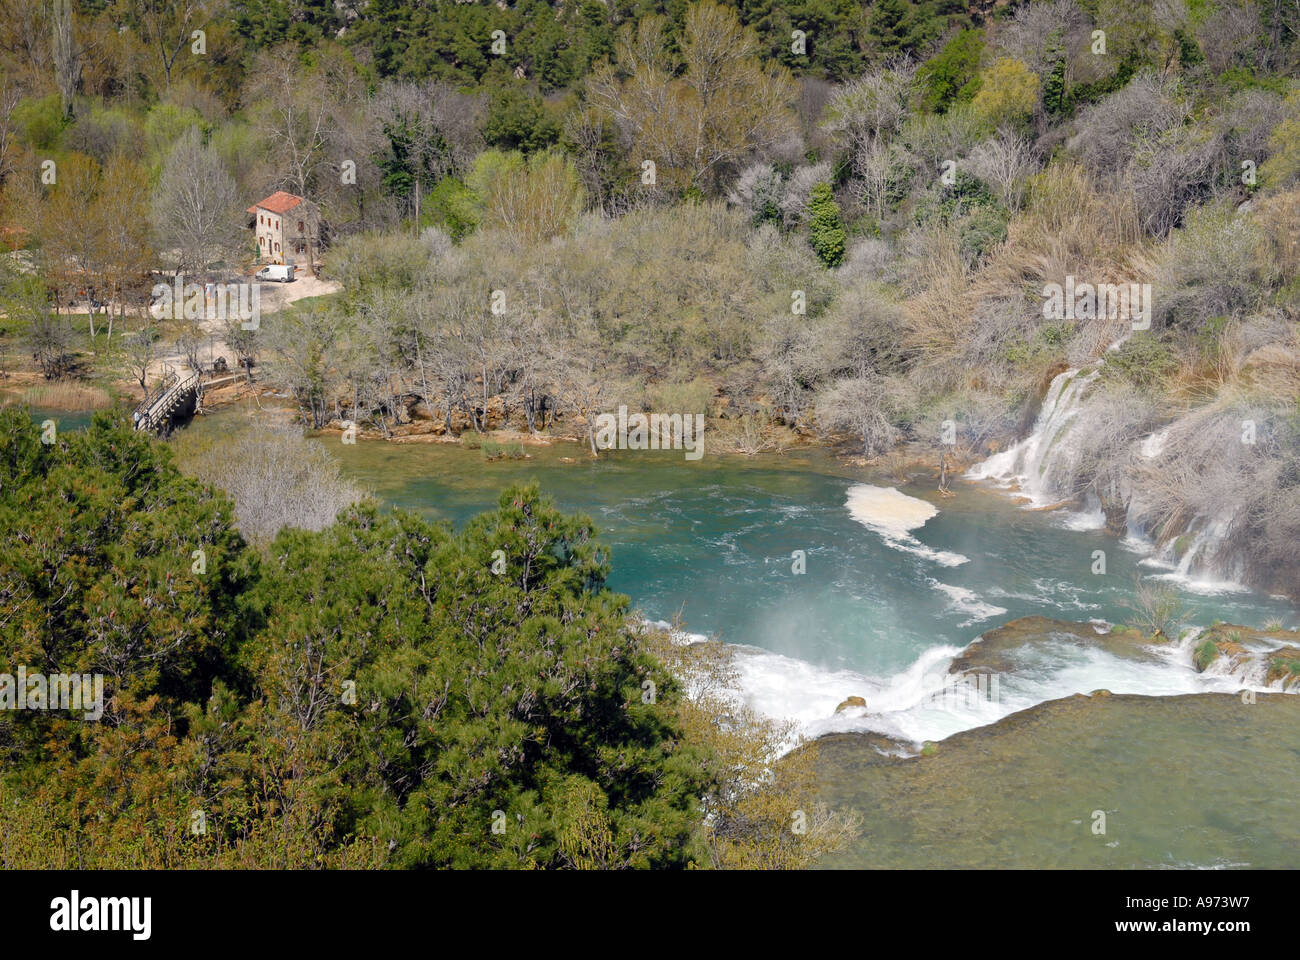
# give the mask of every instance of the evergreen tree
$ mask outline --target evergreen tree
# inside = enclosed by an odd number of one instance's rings
[[[909,23],[908,9],[903,0],[877,0],[872,10],[869,21],[869,32],[875,38],[883,53],[890,54],[902,52],[908,47]]]
[[[1047,54],[1049,61],[1054,61],[1053,66],[1044,83],[1042,97],[1044,110],[1052,117],[1059,117],[1065,114],[1068,108],[1068,96],[1066,86],[1066,55],[1062,42],[1061,32],[1057,30],[1050,35]]]
[[[54,816],[73,842],[111,865],[162,865],[245,844],[269,865],[344,864],[462,867],[672,867],[708,861],[700,842],[701,800],[711,781],[706,747],[682,742],[676,682],[628,625],[629,601],[605,588],[609,561],[588,518],[562,515],[532,487],[514,487],[460,535],[408,513],[380,514],[375,505],[360,506],[320,533],[284,530],[261,563],[234,529],[229,501],[176,471],[166,446],[101,413],[88,429],[47,444],[24,410],[0,410],[0,538],[0,672],[103,673],[104,722],[90,723],[61,711],[0,710],[1,794],[32,803],[27,815]],[[195,810],[203,815],[202,834],[187,830]]]
[[[942,113],[954,102],[968,101],[973,95],[977,86],[980,61],[984,48],[982,30],[961,30],[946,44],[940,53],[919,68],[917,75],[925,90],[923,102],[927,109]]]
[[[829,183],[815,184],[811,191],[809,206],[810,228],[810,243],[824,264],[829,267],[838,266],[843,260],[847,244],[847,234],[842,224],[839,208]]]

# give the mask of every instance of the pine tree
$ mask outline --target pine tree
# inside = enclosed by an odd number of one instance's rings
[[[824,264],[829,267],[838,266],[843,260],[847,242],[847,235],[842,224],[839,207],[834,198],[831,186],[823,182],[813,186],[809,201],[810,224],[810,243]]]
[[[1061,30],[1052,32],[1049,38],[1048,58],[1055,61],[1053,68],[1044,83],[1042,97],[1044,110],[1052,117],[1061,117],[1068,108],[1065,73],[1066,69],[1066,57],[1062,41]]]
[[[903,51],[906,47],[909,27],[907,7],[902,0],[877,0],[870,16],[869,31],[879,44],[882,52],[889,54]]]

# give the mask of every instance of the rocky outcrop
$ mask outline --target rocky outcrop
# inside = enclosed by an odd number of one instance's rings
[[[1229,672],[1237,671],[1248,656],[1248,652],[1242,644],[1219,637],[1220,638],[1199,640],[1193,651],[1193,664],[1198,672],[1204,672],[1209,666],[1222,658],[1226,658]]]
[[[1268,666],[1265,679],[1267,684],[1272,685],[1280,683],[1282,690],[1300,690],[1300,647],[1288,646],[1272,652],[1268,656]]]
[[[970,675],[1013,672],[1026,649],[1049,642],[1064,642],[1083,647],[1100,648],[1114,655],[1136,660],[1156,660],[1156,655],[1139,632],[1119,629],[1107,629],[1098,625],[1057,620],[1040,616],[1030,616],[1013,620],[978,637],[955,658],[949,669],[949,674]]]
[[[1230,624],[1215,624],[1196,638],[1192,652],[1193,664],[1200,673],[1217,664],[1216,671],[1249,679],[1285,690],[1300,690],[1300,635],[1296,631],[1259,629]]]
[[[867,708],[867,703],[865,699],[859,696],[849,696],[837,706],[835,711],[837,714],[846,709],[855,707],[865,709]]]

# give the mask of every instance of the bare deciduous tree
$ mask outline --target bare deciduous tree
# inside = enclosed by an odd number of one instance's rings
[[[193,31],[206,28],[213,20],[209,6],[210,0],[133,0],[134,11],[140,34],[156,55],[164,75],[166,85],[170,88],[177,59],[193,42]]]
[[[242,208],[235,184],[214,150],[204,145],[198,127],[191,127],[175,146],[165,162],[161,176],[153,194],[152,209],[154,227],[162,248],[176,251],[179,270],[201,275],[214,263],[232,256],[243,239]]]
[[[862,439],[865,457],[872,458],[896,445],[900,436],[890,417],[890,392],[886,383],[878,376],[861,376],[837,381],[818,398],[817,407],[818,418],[826,428],[833,430],[850,430]]]
[[[21,99],[21,91],[16,85],[4,80],[0,82],[0,188],[15,168],[16,144],[18,130],[14,115],[14,111]]]
[[[1120,90],[1080,113],[1075,125],[1077,133],[1067,144],[1093,173],[1104,175],[1119,173],[1129,162],[1143,142],[1155,140],[1167,131],[1183,123],[1190,111],[1190,104],[1181,96],[1175,83],[1148,72],[1139,75]]]
[[[993,138],[977,145],[966,162],[969,172],[996,189],[1000,199],[1013,211],[1019,211],[1023,203],[1028,178],[1038,170],[1040,165],[1031,145],[1027,140],[1011,132],[1003,131]]]
[[[99,203],[103,224],[102,247],[102,295],[108,308],[108,324],[105,348],[111,347],[115,307],[117,319],[124,318],[129,304],[144,306],[144,291],[148,284],[154,260],[154,250],[149,241],[149,219],[147,213],[148,174],[143,166],[127,155],[117,155],[110,159],[105,169],[103,180],[113,188],[100,190]]]
[[[613,66],[603,62],[588,79],[589,100],[613,117],[631,142],[634,161],[651,160],[657,165],[657,176],[679,188],[709,189],[720,183],[724,171],[751,155],[787,138],[797,129],[792,107],[797,91],[784,68],[764,66],[759,59],[760,43],[752,30],[741,25],[734,12],[709,0],[701,0],[687,9],[681,47],[681,68],[670,50],[666,19],[660,16],[643,17],[635,31],[625,26],[618,45],[618,68],[627,79],[621,79]]]
[[[54,63],[56,83],[60,94],[64,116],[71,116],[74,95],[81,71],[81,60],[84,50],[77,44],[71,0],[52,0],[50,17],[52,34],[52,59]]]
[[[204,481],[226,491],[234,502],[236,522],[244,536],[255,544],[266,545],[284,528],[320,530],[332,524],[340,511],[364,498],[363,492],[340,475],[338,464],[320,443],[306,439],[299,428],[262,420],[251,420],[208,450],[198,443],[182,444],[178,453],[184,466]]]
[[[125,339],[127,361],[133,375],[147,395],[147,379],[150,367],[158,355],[157,340],[157,332],[150,324]]]
[[[421,199],[431,185],[446,175],[466,168],[481,145],[479,126],[481,118],[481,98],[457,91],[448,84],[429,82],[391,81],[383,86],[373,102],[374,113],[390,143],[402,152],[402,160],[414,183],[410,198],[412,216],[419,225]]]
[[[836,89],[826,108],[823,128],[838,142],[855,155],[875,144],[888,141],[900,130],[909,113],[909,104],[914,88],[915,66],[905,59],[886,65]]]
[[[307,196],[317,170],[326,160],[325,148],[330,139],[333,121],[329,93],[311,82],[290,49],[261,53],[255,62],[252,94],[260,101],[259,127],[270,143],[278,172],[277,183],[300,196]]]

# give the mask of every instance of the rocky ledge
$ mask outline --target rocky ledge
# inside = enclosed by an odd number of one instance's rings
[[[1098,624],[1063,621],[1040,616],[1029,616],[1013,620],[978,637],[955,658],[949,669],[950,674],[965,676],[992,673],[1004,674],[1015,671],[1020,658],[1033,647],[1051,643],[1063,643],[1103,649],[1113,655],[1140,661],[1156,660],[1157,656],[1150,646],[1150,641],[1138,631]]]
[[[1300,634],[1295,631],[1259,629],[1230,624],[1215,624],[1197,637],[1194,643],[1193,661],[1197,670],[1203,672],[1213,665],[1224,672],[1285,691],[1300,690]]]

